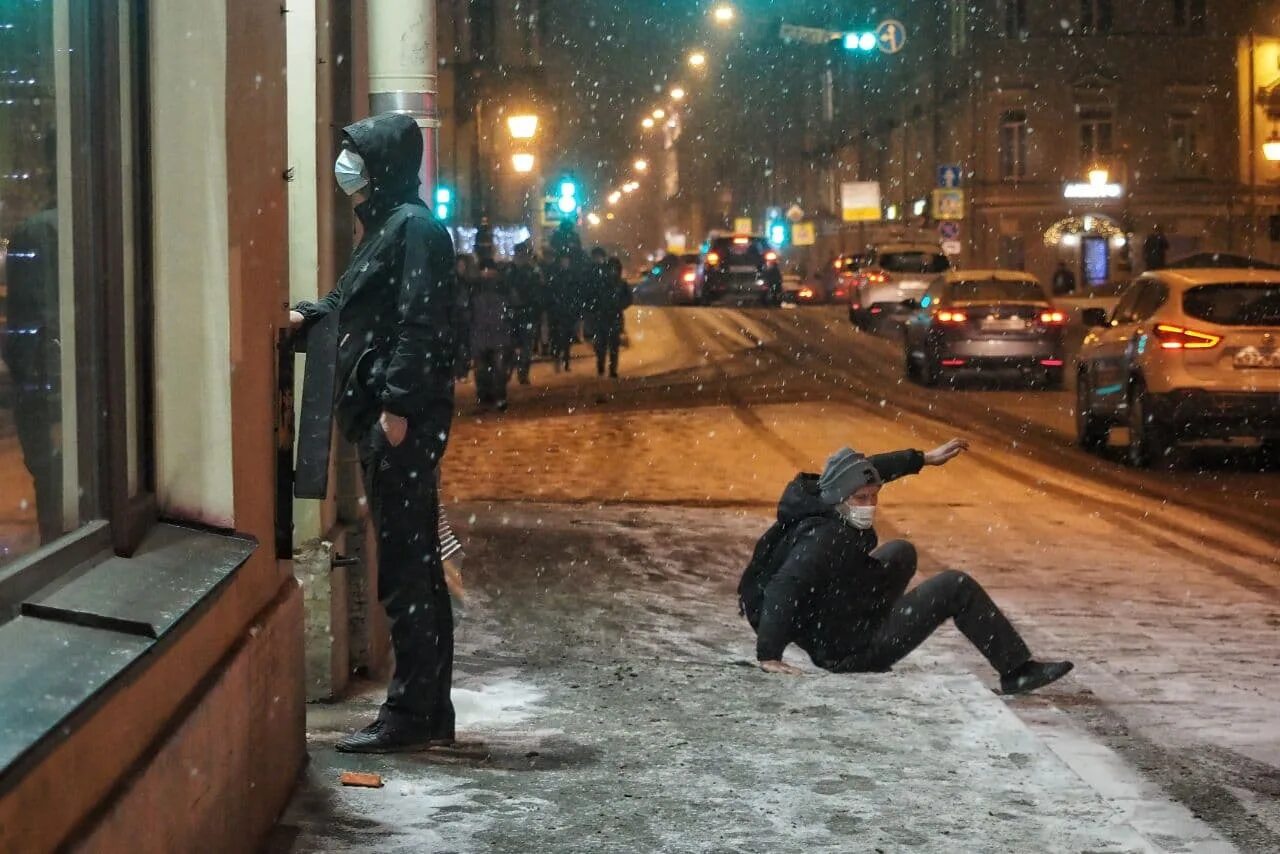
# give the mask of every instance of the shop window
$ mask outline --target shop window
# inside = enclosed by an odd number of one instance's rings
[[[1027,0],[1003,0],[1003,32],[1006,38],[1026,39],[1029,33],[1027,21]]]
[[[1082,158],[1085,163],[1094,158],[1112,154],[1114,150],[1113,129],[1113,113],[1109,108],[1101,107],[1079,108],[1080,149]]]
[[[468,18],[471,28],[471,55],[477,59],[492,59],[496,44],[496,21],[494,0],[470,0]]]
[[[999,143],[1000,175],[1003,180],[1015,181],[1027,177],[1028,131],[1027,119],[1025,111],[1006,111],[1001,118]]]
[[[138,306],[145,304],[147,247],[144,120],[145,63],[131,46],[144,44],[142,19],[127,0],[106,0],[100,3],[0,2],[0,565],[57,559],[60,536],[105,527],[120,552],[127,552],[152,518],[149,421],[150,383],[142,364],[149,359],[150,322]],[[7,603],[0,589],[0,622]]]
[[[1080,32],[1084,34],[1102,34],[1109,33],[1112,28],[1112,0],[1080,0]]]
[[[1172,15],[1174,28],[1192,33],[1202,33],[1206,30],[1207,17],[1206,0],[1172,0]]]

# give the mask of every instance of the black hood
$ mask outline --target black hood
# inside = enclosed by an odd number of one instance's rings
[[[383,113],[362,120],[346,127],[343,132],[353,149],[363,158],[370,181],[370,200],[376,209],[389,204],[417,199],[424,148],[422,132],[415,120],[406,114]]]
[[[833,507],[822,500],[818,484],[818,475],[809,473],[801,473],[787,486],[780,500],[778,510],[778,520],[787,526],[801,520],[814,517],[839,518]]]

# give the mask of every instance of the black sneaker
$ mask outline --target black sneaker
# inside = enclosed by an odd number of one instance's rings
[[[435,741],[428,727],[402,722],[379,719],[360,730],[339,740],[335,745],[337,752],[377,754],[403,752],[416,752],[426,750]]]
[[[1001,677],[1001,689],[1003,694],[1010,695],[1027,693],[1048,685],[1062,678],[1072,670],[1074,665],[1071,661],[1041,662],[1030,660],[1011,673]]]

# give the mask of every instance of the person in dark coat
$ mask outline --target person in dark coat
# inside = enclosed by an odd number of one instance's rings
[[[454,741],[455,715],[451,700],[453,617],[441,559],[438,522],[438,468],[445,452],[454,410],[454,374],[460,333],[452,238],[419,197],[419,172],[423,155],[423,137],[417,123],[408,115],[387,113],[345,127],[335,174],[347,194],[365,196],[355,209],[364,231],[347,268],[331,293],[317,303],[301,302],[290,315],[293,326],[303,332],[336,311],[337,352],[335,418],[344,437],[358,445],[369,509],[378,537],[378,593],[389,620],[396,665],[377,721],[336,743],[339,751],[369,753],[415,750]]]
[[[1166,267],[1168,251],[1170,247],[1169,242],[1160,226],[1156,225],[1144,242],[1143,252],[1146,269],[1151,270],[1158,270]]]
[[[766,672],[794,674],[802,672],[782,661],[784,649],[792,642],[808,653],[815,666],[834,672],[884,672],[916,648],[949,618],[998,671],[1005,693],[1027,692],[1056,681],[1072,669],[1071,662],[1037,662],[1016,630],[977,581],[961,571],[947,570],[906,591],[916,571],[916,551],[903,539],[879,545],[873,522],[882,484],[919,472],[926,465],[941,466],[968,449],[967,441],[956,439],[928,453],[912,450],[867,457],[846,448],[831,457],[821,475],[801,473],[788,485],[779,504],[778,520],[760,540],[739,586],[740,609],[757,633],[757,658]]]
[[[505,273],[511,302],[512,336],[517,377],[521,385],[529,385],[533,353],[541,324],[543,288],[539,271],[533,262],[532,248],[527,241],[516,246],[514,262]]]
[[[1059,261],[1057,268],[1052,279],[1052,288],[1055,296],[1060,296],[1072,294],[1075,291],[1077,282],[1076,277],[1065,261]]]
[[[575,268],[572,255],[568,253],[562,253],[557,256],[556,266],[548,283],[550,302],[548,310],[550,325],[550,349],[557,371],[571,369],[570,362],[579,314],[579,297],[581,276]]]
[[[599,376],[604,376],[607,357],[610,378],[618,378],[619,355],[625,309],[631,305],[632,297],[631,290],[623,279],[621,261],[615,258],[609,260],[593,274],[589,309],[591,326]]]
[[[480,273],[473,291],[470,303],[471,333],[470,337],[478,402],[481,408],[495,406],[502,412],[507,408],[508,361],[512,340],[511,298],[507,283],[499,273],[493,260],[483,260],[480,265]]]

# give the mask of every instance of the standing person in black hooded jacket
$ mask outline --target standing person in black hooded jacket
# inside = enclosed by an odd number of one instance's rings
[[[451,694],[454,622],[441,559],[438,526],[438,470],[446,445],[454,410],[454,373],[462,324],[455,281],[455,253],[450,235],[419,197],[419,174],[423,153],[422,133],[412,117],[388,112],[347,126],[334,172],[344,192],[365,196],[355,209],[364,231],[347,269],[332,292],[317,303],[300,303],[291,315],[291,324],[301,332],[333,312],[338,312],[335,419],[345,437],[358,445],[371,517],[378,535],[378,593],[390,623],[396,665],[377,721],[336,743],[339,751],[373,753],[413,750],[454,741],[455,723]]]
[[[617,378],[621,337],[623,329],[624,312],[631,304],[632,299],[631,290],[622,277],[622,267],[620,259],[614,258],[607,261],[593,272],[589,309],[597,366],[597,374],[604,377],[607,357],[610,378]]]
[[[903,659],[949,618],[998,671],[1004,693],[1024,693],[1058,680],[1073,668],[1070,662],[1036,662],[1019,634],[977,581],[962,572],[947,569],[906,591],[916,571],[916,551],[910,543],[900,540],[878,545],[874,517],[882,484],[920,471],[924,465],[941,466],[967,450],[968,443],[958,438],[928,453],[912,450],[866,457],[847,448],[833,454],[821,475],[801,473],[788,485],[779,504],[778,520],[761,539],[739,586],[740,609],[757,633],[757,657],[764,671],[794,675],[802,672],[782,661],[784,648],[793,642],[807,653],[816,666],[835,672],[882,672]]]

